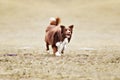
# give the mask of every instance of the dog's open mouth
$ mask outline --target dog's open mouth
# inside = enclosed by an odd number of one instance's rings
[[[71,36],[71,34],[66,34],[66,38],[70,38]]]

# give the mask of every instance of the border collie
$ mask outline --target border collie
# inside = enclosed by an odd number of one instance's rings
[[[50,23],[46,30],[45,39],[46,45],[46,49],[48,53],[49,51],[49,45],[51,45],[53,50],[54,55],[59,56],[61,56],[61,52],[63,55],[64,51],[65,47],[66,49],[66,44],[70,42],[72,36],[73,30],[74,25],[71,25],[67,27],[63,26],[65,25],[60,25],[60,21],[61,21],[59,17],[55,18],[50,18]]]

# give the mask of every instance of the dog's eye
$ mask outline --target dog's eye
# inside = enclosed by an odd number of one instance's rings
[[[70,31],[71,31],[70,27],[69,30]]]

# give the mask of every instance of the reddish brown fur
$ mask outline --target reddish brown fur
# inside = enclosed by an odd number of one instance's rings
[[[65,26],[61,25],[59,25],[60,21],[60,18],[56,18],[56,21],[51,21],[49,26],[47,27],[46,32],[45,38],[46,46],[47,49],[45,50],[49,50],[49,45],[51,45],[53,50],[54,55],[57,51],[57,48],[56,43],[61,41],[62,42],[66,37],[66,35],[70,35],[70,38],[68,38],[68,41],[70,41],[72,34],[73,25],[69,26],[69,28],[65,28]],[[69,31],[69,33],[66,32]],[[54,24],[53,25],[53,23],[54,23]]]
[[[58,16],[56,19],[56,21],[51,21],[49,26],[47,27],[46,32],[53,28],[54,27],[59,25],[61,20],[60,19]]]
[[[50,25],[56,25],[56,27],[59,23],[60,25],[60,18],[58,17],[57,16],[56,21],[52,21],[51,20]]]

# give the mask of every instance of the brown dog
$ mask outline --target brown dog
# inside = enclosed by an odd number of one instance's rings
[[[75,26],[71,25],[67,27],[69,28],[67,28],[64,26],[63,25],[59,25],[60,23],[60,18],[56,17],[58,18],[51,18],[50,23],[51,24],[47,27],[46,32],[45,38],[46,46],[47,49],[45,50],[49,51],[49,45],[51,45],[53,50],[53,53],[57,56],[61,56],[61,53],[65,52],[64,51],[65,46],[66,48],[66,44],[70,42],[72,36],[73,28]]]

